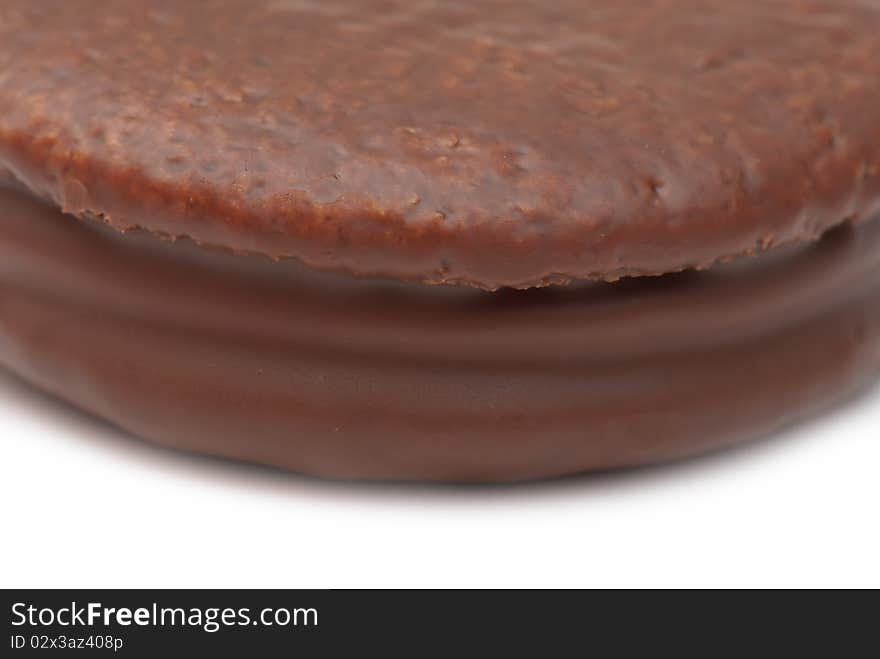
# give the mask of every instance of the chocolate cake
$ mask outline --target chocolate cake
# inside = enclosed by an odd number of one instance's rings
[[[152,442],[335,478],[470,481],[521,480],[672,460],[760,436],[825,409],[869,384],[880,369],[880,5],[860,0],[460,2],[225,0],[213,2],[8,0],[0,10],[0,366]]]

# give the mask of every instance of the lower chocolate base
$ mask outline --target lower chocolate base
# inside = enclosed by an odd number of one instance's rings
[[[0,364],[39,386],[150,441],[185,450],[274,465],[299,472],[344,479],[512,481],[647,464],[692,455],[763,435],[829,406],[869,383],[880,369],[880,221],[837,231],[815,246],[797,248],[707,272],[556,289],[498,293],[347,278],[310,272],[295,264],[215,252],[184,242],[170,244],[136,232],[123,235],[64,216],[19,192],[0,190]]]

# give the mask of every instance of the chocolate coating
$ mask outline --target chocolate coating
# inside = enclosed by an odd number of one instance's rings
[[[296,258],[316,268],[429,282],[461,282],[489,289],[677,271],[788,242],[813,240],[832,225],[871,214],[880,201],[880,5],[862,0],[775,0],[771,2],[716,0],[611,0],[531,2],[217,0],[210,5],[170,0],[126,1],[7,0],[0,5],[0,169],[67,212],[101,217],[119,229],[135,227],[245,252]]]
[[[461,287],[435,287],[317,273],[298,264],[208,250],[183,240],[170,244],[138,230],[122,235],[96,222],[78,222],[19,192],[0,189],[0,364],[39,386],[149,440],[177,448],[262,463],[334,478],[470,481],[522,480],[674,459],[754,438],[827,407],[869,383],[880,369],[880,220],[840,229],[816,244],[777,250],[756,259],[665,277],[492,293]]]

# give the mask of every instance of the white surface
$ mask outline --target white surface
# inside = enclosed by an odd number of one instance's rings
[[[771,440],[682,464],[628,473],[513,487],[362,486],[337,484],[157,449],[62,405],[0,372],[0,478],[3,530],[0,545],[0,587],[404,587],[795,586],[880,586],[880,393],[876,390],[825,418]]]

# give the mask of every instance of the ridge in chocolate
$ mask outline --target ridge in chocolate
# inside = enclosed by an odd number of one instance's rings
[[[880,221],[838,230],[816,245],[793,248],[701,273],[500,293],[453,287],[434,287],[316,273],[295,264],[209,251],[184,241],[168,244],[142,232],[120,235],[95,222],[78,222],[22,194],[0,190],[0,366],[148,440],[181,449],[251,461],[334,478],[467,481],[512,481],[643,464],[688,456],[760,436],[816,412],[864,387],[880,371]]]

